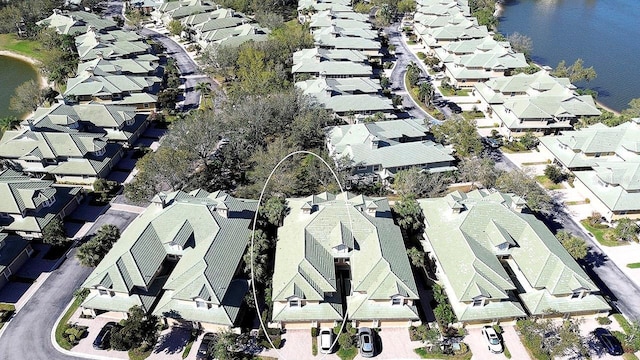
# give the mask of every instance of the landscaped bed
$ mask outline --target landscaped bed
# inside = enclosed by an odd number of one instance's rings
[[[603,224],[591,225],[587,219],[583,219],[585,220],[581,220],[581,224],[590,232],[594,235],[595,239],[603,246],[619,246],[628,245],[629,243],[625,241],[621,241],[613,238],[613,229],[608,226]]]

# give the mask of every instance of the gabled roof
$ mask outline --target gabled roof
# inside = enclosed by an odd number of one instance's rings
[[[339,195],[321,194],[305,198],[287,199],[291,212],[279,230],[273,279],[273,300],[282,302],[293,296],[304,295],[305,299],[322,301],[319,305],[309,304],[294,312],[286,309],[274,315],[274,321],[301,321],[307,319],[326,319],[341,314],[339,299],[334,298],[340,290],[336,282],[335,258],[346,256],[350,261],[352,289],[356,293],[347,296],[348,310],[351,319],[357,319],[373,305],[370,301],[361,302],[361,298],[388,300],[397,295],[413,299],[419,298],[399,229],[388,214],[390,210],[385,198],[371,198],[344,193]],[[381,313],[382,318],[403,315],[395,318],[416,318],[416,313],[409,307],[401,306]],[[317,210],[309,214],[302,214],[302,206],[310,202]],[[376,216],[366,214],[366,207],[377,210]],[[338,300],[337,306],[327,306],[322,304],[335,304]]]
[[[0,224],[6,231],[19,231],[40,233],[47,224],[59,215],[60,211],[67,206],[70,201],[74,201],[75,196],[80,193],[81,187],[62,187],[54,186],[53,181],[34,179],[10,169],[0,173],[0,208],[0,212],[11,216],[0,219]]]
[[[83,284],[87,288],[98,286],[108,273],[114,291],[136,297],[136,288],[148,289],[161,277],[164,295],[159,299],[159,291],[151,295],[158,303],[157,307],[146,309],[157,314],[199,322],[198,315],[224,325],[232,325],[247,287],[245,282],[234,282],[234,276],[250,237],[249,227],[256,207],[255,201],[234,198],[223,192],[210,193],[200,190],[189,193],[180,191],[161,195],[125,230],[119,240]],[[180,256],[178,262],[167,272],[158,274],[165,266],[166,259],[169,254]],[[194,301],[197,297],[215,305],[208,309],[197,309]],[[216,212],[224,203],[230,214],[225,218]],[[164,208],[159,203],[160,197],[164,198]]]
[[[436,258],[450,288],[454,310],[459,319],[465,321],[478,319],[479,314],[466,313],[467,307],[459,302],[469,302],[477,298],[499,299],[503,302],[514,302],[512,307],[501,307],[502,314],[493,314],[485,319],[516,316],[522,311],[510,292],[517,292],[530,314],[541,314],[541,310],[529,298],[543,296],[554,300],[548,303],[562,304],[556,310],[563,311],[566,307],[564,302],[571,302],[569,295],[578,288],[593,292],[600,291],[544,224],[531,215],[512,210],[512,206],[521,204],[522,200],[517,196],[484,190],[476,190],[467,194],[456,192],[441,198],[419,200],[427,226],[425,230],[425,246]],[[588,311],[592,308],[583,308],[580,301],[574,303],[572,312]],[[603,310],[608,308],[602,299],[595,295],[586,295],[594,298]],[[451,202],[462,205],[459,213],[452,211]],[[505,260],[500,260],[503,255],[508,255]]]

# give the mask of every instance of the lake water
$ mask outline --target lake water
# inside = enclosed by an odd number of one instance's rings
[[[594,89],[599,92],[598,101],[617,111],[627,108],[630,100],[634,98],[640,98],[640,38],[640,0],[508,0],[499,25],[500,32],[507,35],[517,31],[533,39],[533,48],[532,57],[535,62],[554,67],[563,59],[569,65],[579,58],[583,58],[585,66],[593,66],[597,73],[597,78],[588,84],[576,84]]]
[[[23,115],[9,110],[9,106],[10,98],[12,97],[16,87],[25,82],[31,80],[37,80],[38,75],[35,69],[30,64],[15,58],[0,55],[0,118],[8,116],[14,116],[19,117]]]

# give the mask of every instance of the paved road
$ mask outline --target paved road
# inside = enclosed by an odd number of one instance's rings
[[[385,28],[384,31],[389,35],[389,43],[396,47],[396,65],[391,74],[390,81],[393,93],[402,96],[403,100],[403,105],[407,111],[412,117],[429,119],[430,123],[437,124],[442,122],[437,120],[414,103],[406,90],[405,83],[405,75],[407,67],[411,62],[418,64],[424,69],[420,60],[416,58],[414,54],[408,49],[407,44],[403,41],[398,22]],[[428,74],[423,70],[425,76]]]
[[[110,0],[105,2],[106,8],[102,15],[105,17],[113,18],[115,16],[122,16],[123,10],[123,4],[122,0]]]
[[[182,47],[173,40],[165,35],[148,28],[142,28],[139,33],[161,43],[165,46],[167,55],[175,60],[181,73],[183,82],[185,86],[185,90],[183,110],[190,110],[199,106],[200,96],[200,92],[193,89],[197,84],[203,82],[208,82],[212,91],[218,88],[217,84],[209,77],[201,73],[197,64],[193,61]]]
[[[78,288],[90,273],[92,269],[80,266],[74,256],[75,249],[60,267],[51,274],[34,295],[6,326],[5,330],[0,340],[0,360],[33,359],[63,360],[70,359],[80,359],[59,353],[53,346],[50,339],[51,331],[57,319],[71,300],[74,290]],[[105,224],[113,224],[122,230],[128,226],[138,214],[109,210],[97,220],[87,234],[93,234],[100,227]]]

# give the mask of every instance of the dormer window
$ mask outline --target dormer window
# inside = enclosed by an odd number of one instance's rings
[[[108,296],[110,297],[114,295],[113,292],[103,286],[98,286],[97,289],[100,296]]]
[[[391,305],[394,306],[400,306],[404,305],[405,301],[404,297],[400,296],[393,296],[391,300]]]
[[[42,206],[46,208],[51,206],[56,202],[56,198],[54,197],[48,199],[42,203]]]
[[[573,299],[580,299],[587,295],[587,291],[586,291],[583,289],[578,289],[573,291],[570,298]]]
[[[104,147],[98,150],[93,153],[95,156],[99,157],[105,154],[106,152],[106,147]]]
[[[134,125],[135,121],[135,118],[130,118],[132,119],[128,119],[126,122],[126,125],[129,126]]]
[[[481,297],[477,297],[473,299],[472,307],[481,307],[485,305],[486,299],[487,298]]]
[[[302,299],[301,299],[297,297],[291,297],[290,299],[289,297],[288,303],[289,307],[302,307]]]
[[[209,309],[211,305],[203,299],[201,298],[195,298],[196,307],[200,309]]]

